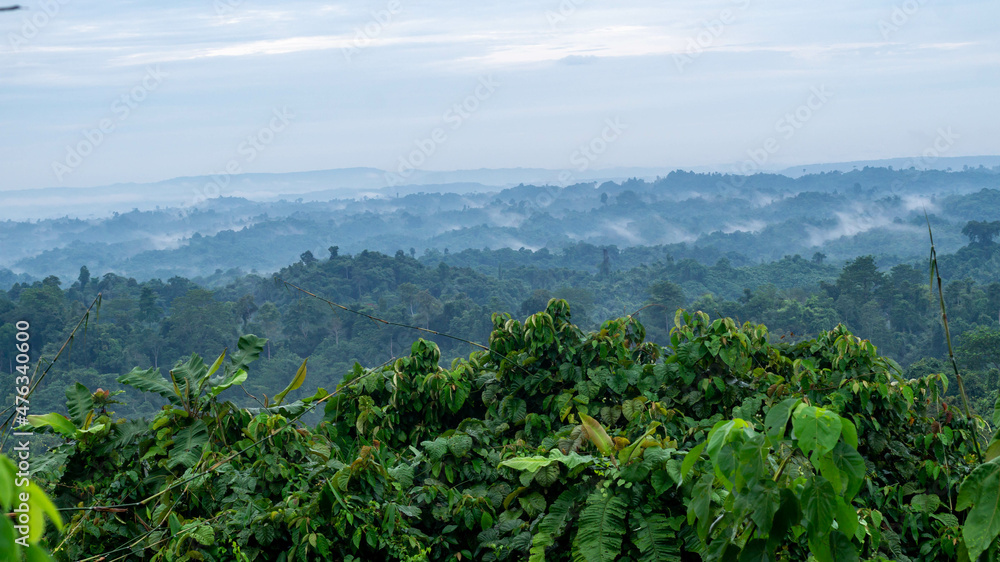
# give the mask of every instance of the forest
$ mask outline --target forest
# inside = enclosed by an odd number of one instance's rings
[[[5,223],[0,230],[90,239],[22,258],[0,277],[0,376],[4,397],[0,505],[15,517],[0,520],[0,550],[18,560],[290,561],[295,560],[992,560],[1000,557],[1000,395],[1000,223],[983,210],[997,207],[996,170],[900,171],[869,169],[780,179],[750,176],[740,192],[760,200],[733,198],[719,175],[675,173],[654,183],[639,180],[561,188],[519,186],[497,194],[408,194],[404,212],[389,198],[337,203],[264,203],[224,198],[181,216],[168,209],[126,213],[102,220]],[[710,213],[741,221],[747,207],[768,222],[745,230],[698,232]],[[195,232],[171,249],[146,250],[142,232],[183,228]],[[651,229],[620,218],[660,207],[654,215],[682,217]],[[607,235],[578,240],[567,228],[603,217]],[[17,435],[31,432],[31,482],[22,479]],[[470,222],[436,236],[431,217],[464,217]],[[259,218],[212,234],[222,212]],[[847,225],[852,200],[866,201],[865,224]],[[344,233],[372,232],[374,224],[392,225],[380,241]],[[892,193],[897,180],[914,184],[905,198]],[[543,211],[534,208],[540,193],[556,194]],[[531,248],[504,243],[533,233]],[[432,238],[390,236],[400,227]],[[670,241],[679,228],[695,237]],[[283,266],[272,263],[298,246]],[[16,525],[20,512],[35,524]]]
[[[334,245],[353,255],[368,250],[392,255],[400,249],[418,258],[468,249],[546,249],[556,254],[580,243],[623,248],[657,247],[677,260],[691,258],[709,267],[725,256],[734,266],[767,263],[795,253],[810,258],[818,251],[837,264],[864,255],[876,255],[885,268],[922,258],[926,241],[925,212],[930,215],[942,253],[953,253],[967,241],[961,230],[968,221],[993,220],[982,211],[1000,206],[1000,167],[947,170],[866,168],[845,172],[827,172],[794,178],[775,174],[738,175],[674,171],[662,177],[585,183],[492,186],[455,184],[337,198],[331,190],[289,195],[278,200],[257,200],[227,195],[186,207],[140,208],[87,219],[74,215],[29,221],[0,221],[0,237],[7,249],[0,258],[0,287],[55,275],[74,279],[81,265],[142,281],[180,276],[218,287],[249,273],[278,271],[307,250],[321,258]],[[619,263],[613,254],[610,268],[631,267],[664,256],[633,255],[636,259]],[[983,269],[981,281],[997,271],[995,263]],[[585,266],[592,269],[602,263],[588,256]],[[245,180],[234,179],[233,191]],[[284,184],[277,183],[268,189],[278,191]]]
[[[672,255],[662,247],[571,245],[558,252],[502,249],[449,252],[343,253],[334,245],[321,258],[308,251],[272,276],[249,274],[212,288],[181,277],[143,281],[81,267],[76,279],[16,282],[0,296],[3,388],[17,389],[19,321],[26,321],[49,376],[31,396],[29,423],[47,450],[34,461],[32,514],[58,524],[34,532],[27,549],[15,542],[14,527],[0,525],[0,542],[7,553],[23,548],[28,559],[83,560],[617,560],[974,560],[999,556],[1000,442],[993,435],[1000,369],[1000,283],[981,281],[983,264],[998,262],[1000,222],[968,221],[962,229],[968,245],[935,258],[962,381],[956,381],[927,260],[885,266],[869,254],[834,265],[822,252],[736,266],[724,255],[713,265]],[[0,460],[0,504],[12,509],[15,465]]]

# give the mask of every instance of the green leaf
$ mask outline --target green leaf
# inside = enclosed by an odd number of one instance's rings
[[[54,562],[55,559],[51,557],[47,551],[37,544],[32,544],[25,550],[26,558],[26,562]],[[0,550],[1,553],[5,550]]]
[[[30,543],[35,544],[42,538],[45,528],[45,518],[49,519],[60,531],[63,527],[63,522],[60,514],[58,510],[41,488],[40,488],[33,482],[29,482],[26,492],[29,494],[29,515],[30,521],[28,537]]]
[[[181,406],[183,402],[174,390],[174,386],[161,376],[158,369],[152,368],[145,370],[135,368],[128,373],[117,378],[118,382],[129,385],[141,391],[155,393],[166,398],[174,405]]]
[[[841,432],[842,440],[856,450],[858,446],[858,438],[856,426],[851,420],[842,416],[840,418],[842,425]]]
[[[308,359],[307,357],[300,366],[292,380],[285,389],[275,396],[274,397],[274,404],[277,405],[281,403],[287,394],[289,392],[299,388],[303,383],[306,377],[307,370],[306,366]]]
[[[560,469],[558,464],[553,464],[540,468],[537,472],[534,479],[535,482],[544,487],[548,487],[558,480],[560,473]]]
[[[972,508],[967,517],[962,531],[971,560],[978,560],[980,556],[1000,533],[1000,465],[995,461],[978,466],[967,478],[960,487],[957,510],[961,510],[971,504]]]
[[[702,452],[705,448],[707,444],[707,441],[698,445],[689,451],[685,456],[681,466],[681,475],[682,481],[687,478],[688,474],[700,458]],[[679,485],[682,482],[678,482]]]
[[[799,448],[815,462],[819,456],[831,451],[839,440],[842,428],[842,424],[840,416],[824,408],[802,404],[792,414],[793,427]]]
[[[859,524],[858,515],[854,508],[840,496],[836,496],[836,513],[835,517],[839,528],[846,536],[853,536]]]
[[[231,360],[232,371],[245,370],[248,365],[258,359],[266,344],[267,339],[250,334],[240,336],[237,346],[237,352],[232,355]]]
[[[184,397],[186,401],[191,401],[195,399],[200,391],[201,385],[207,378],[208,368],[201,357],[196,354],[192,354],[188,361],[170,370],[170,375],[181,390],[180,394]]]
[[[940,497],[934,494],[917,494],[911,498],[910,503],[911,508],[920,513],[929,514],[934,513],[941,504],[942,503]]]
[[[68,387],[66,391],[67,401],[67,409],[70,415],[70,419],[76,427],[83,428],[86,420],[87,414],[94,408],[93,396],[86,386],[78,382],[75,385]]]
[[[247,379],[248,375],[246,371],[241,369],[233,373],[223,381],[216,385],[212,385],[210,392],[212,396],[216,396],[225,390],[233,386],[243,384]]]
[[[643,562],[680,562],[680,549],[676,534],[669,526],[667,519],[664,515],[657,513],[645,516],[639,511],[632,511],[629,516],[630,526],[634,530],[631,534],[631,540],[639,551],[641,556],[639,560]]]
[[[226,354],[226,350],[224,350],[217,359],[200,378],[198,382],[198,393],[200,394],[206,382],[210,382],[212,376],[221,366]]]
[[[805,486],[801,495],[802,508],[810,538],[825,537],[830,531],[836,511],[836,494],[830,482],[820,476],[814,476]]]
[[[766,540],[762,539],[755,539],[748,542],[740,554],[739,562],[774,562],[773,553],[769,551]]]
[[[774,516],[769,533],[768,542],[768,550],[773,553],[779,545],[784,543],[786,533],[795,525],[799,525],[801,521],[802,517],[798,499],[793,491],[787,488],[779,488],[780,500],[780,505]]]
[[[208,442],[209,434],[206,424],[201,419],[196,419],[191,425],[181,429],[174,435],[173,444],[168,453],[167,468],[172,469],[179,465],[190,467],[196,464],[200,459],[204,445]]]
[[[772,406],[765,417],[765,431],[768,436],[773,439],[779,439],[783,438],[785,428],[793,408],[802,400],[798,398],[790,398]]]
[[[518,470],[533,473],[539,469],[557,461],[554,459],[538,456],[532,457],[519,457],[502,461],[499,466],[504,466]]]
[[[726,442],[728,442],[730,435],[735,432],[751,426],[748,423],[740,418],[727,421],[719,421],[708,434],[706,452],[711,459],[715,460],[719,451]]]
[[[215,543],[215,536],[214,529],[209,525],[199,525],[189,534],[202,545],[207,547]]]
[[[597,420],[581,412],[579,414],[586,437],[594,444],[600,453],[607,456],[613,454],[614,450],[614,443],[605,430]]]
[[[832,462],[840,472],[842,485],[838,492],[843,494],[848,501],[856,495],[863,484],[867,469],[864,459],[855,449],[842,442],[838,442],[831,453]]]
[[[621,557],[621,545],[626,528],[625,521],[627,504],[625,499],[602,489],[594,492],[587,498],[587,506],[581,513],[579,519],[579,528],[573,542],[573,560],[579,562],[601,562],[617,560]]]
[[[830,548],[834,561],[839,562],[856,562],[860,559],[857,549],[848,536],[839,530],[832,531],[830,539]]]
[[[0,455],[0,510],[11,509],[12,503],[16,494],[14,485],[17,469],[16,465],[10,458],[5,455]],[[7,518],[0,518],[5,520]]]
[[[19,546],[15,541],[16,537],[15,529],[10,517],[4,515],[0,520],[0,551],[9,557],[8,560],[17,561],[21,558],[17,555]]]
[[[58,433],[64,436],[72,438],[76,435],[77,428],[71,421],[64,416],[55,412],[43,415],[31,415],[27,416],[27,421],[35,428],[50,426]]]
[[[578,466],[586,464],[592,465],[597,461],[592,455],[581,455],[575,452],[572,452],[568,455],[564,455],[559,449],[555,449],[550,453],[549,458],[562,463],[569,469],[572,470]]]

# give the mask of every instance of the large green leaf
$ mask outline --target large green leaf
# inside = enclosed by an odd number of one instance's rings
[[[184,400],[190,403],[197,398],[204,380],[207,379],[209,367],[205,364],[202,358],[196,354],[192,354],[188,361],[177,366],[170,370],[170,375],[179,388]]]
[[[573,558],[575,562],[610,562],[620,559],[623,536],[626,530],[625,520],[627,503],[625,499],[604,489],[591,493],[587,500],[587,506],[581,513],[579,520],[579,529],[573,542]]]
[[[210,392],[212,396],[216,396],[225,390],[233,386],[241,384],[246,381],[248,375],[246,371],[242,369],[239,369],[231,374],[224,380],[217,384],[212,385]]]
[[[15,462],[5,455],[0,455],[0,510],[5,509],[10,509],[16,495],[14,483],[16,478],[17,466]]]
[[[602,455],[612,455],[614,451],[614,443],[600,423],[595,419],[581,412],[580,416],[585,435],[595,446]]]
[[[696,446],[689,451],[687,453],[682,461],[680,473],[682,481],[686,479],[688,474],[700,458],[701,454],[707,445],[707,441]],[[681,481],[677,483],[680,485]]]
[[[308,358],[306,358],[300,366],[292,380],[287,387],[274,397],[274,401],[275,405],[280,404],[286,396],[288,392],[295,390],[301,386],[306,378],[307,370],[307,364]]]
[[[29,542],[33,544],[38,542],[42,538],[45,528],[45,518],[49,519],[58,529],[63,529],[63,522],[60,513],[56,507],[47,496],[42,489],[37,486],[34,482],[29,482],[28,486],[26,490],[29,498],[28,505],[30,522],[28,536]],[[19,492],[24,490],[19,488]]]
[[[629,516],[632,542],[639,550],[642,562],[677,562],[681,560],[679,546],[675,532],[670,527],[666,517],[658,512],[645,517],[640,511],[632,511]]]
[[[258,359],[265,346],[267,339],[250,334],[240,336],[237,346],[237,352],[232,354],[231,360],[232,366],[232,371],[245,370],[249,364]]]
[[[158,394],[166,398],[173,404],[178,406],[182,405],[181,397],[177,395],[172,384],[161,376],[158,369],[152,368],[145,370],[134,368],[133,370],[117,378],[118,382],[129,385],[139,390]]]
[[[500,466],[504,466],[521,471],[534,472],[543,467],[547,466],[557,461],[554,459],[538,456],[532,457],[519,457],[505,460],[500,463]]]
[[[801,496],[802,509],[810,539],[810,545],[814,542],[826,542],[825,537],[830,533],[836,512],[836,494],[830,482],[820,476],[814,476],[806,485],[803,490]],[[819,557],[820,553],[814,553]]]
[[[786,425],[793,409],[802,399],[796,398],[790,398],[772,406],[765,417],[765,431],[769,438],[776,439],[781,439],[783,438]]]
[[[819,456],[833,450],[840,437],[842,430],[842,424],[840,416],[833,412],[824,408],[802,404],[792,414],[793,427],[799,448],[811,458],[815,463]]]
[[[19,556],[17,556],[18,546],[16,542],[16,535],[14,525],[11,521],[11,518],[6,516],[0,518],[0,551],[10,558],[7,560],[19,560]]]
[[[94,408],[93,395],[82,383],[77,382],[72,386],[68,387],[66,391],[67,401],[67,408],[70,415],[70,419],[76,427],[83,428],[88,414]]]
[[[31,415],[27,416],[27,421],[35,428],[50,426],[58,433],[71,438],[75,436],[77,429],[69,419],[59,413],[53,412],[45,415]]]
[[[205,423],[197,418],[191,425],[181,429],[174,435],[173,444],[168,453],[167,467],[171,469],[179,465],[189,467],[197,463],[201,456],[204,445],[208,442],[209,432]]]
[[[994,461],[978,466],[961,485],[956,510],[962,510],[971,504],[972,508],[967,517],[962,530],[971,560],[978,560],[980,554],[987,549],[1000,532],[1000,463]]]
[[[842,493],[849,502],[858,492],[863,484],[867,468],[863,457],[853,448],[842,442],[838,442],[830,454],[832,463],[840,473],[840,487],[837,492]]]

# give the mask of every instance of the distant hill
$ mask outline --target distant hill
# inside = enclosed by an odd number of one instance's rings
[[[661,257],[690,258],[710,267],[724,257],[735,266],[777,260],[789,254],[836,263],[873,253],[885,267],[925,257],[927,236],[924,212],[929,212],[940,252],[953,252],[967,242],[961,228],[970,220],[993,220],[1000,212],[1000,169],[975,168],[954,172],[864,168],[856,171],[819,173],[795,178],[774,174],[737,176],[676,171],[654,180],[588,181],[564,187],[520,183],[506,188],[471,182],[370,189],[367,196],[336,198],[337,189],[309,191],[308,187],[339,176],[335,171],[285,175],[281,188],[302,190],[275,200],[230,196],[215,197],[188,208],[163,206],[158,210],[133,210],[102,218],[0,221],[0,267],[41,279],[50,274],[74,279],[83,264],[95,272],[113,272],[138,278],[217,277],[233,270],[270,272],[295,261],[307,250],[322,258],[333,245],[343,252],[380,251],[388,255],[504,248],[560,251],[581,242],[600,247],[662,246]],[[232,191],[266,187],[272,178],[250,175],[231,178]],[[339,174],[361,181],[372,173],[368,168]],[[129,196],[127,188],[112,186],[119,196]],[[157,193],[169,197],[164,183]]]
[[[899,169],[905,170],[913,167],[919,170],[962,170],[966,167],[975,168],[982,166],[989,168],[1000,166],[1000,156],[965,156],[957,157],[922,158],[918,157],[855,161],[834,163],[814,164],[790,167],[776,173],[793,177],[799,177],[809,174],[815,174],[835,171],[846,172],[863,169],[867,167],[877,167]]]

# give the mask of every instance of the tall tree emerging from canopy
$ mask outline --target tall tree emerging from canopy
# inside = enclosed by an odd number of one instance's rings
[[[969,237],[971,243],[984,245],[992,243],[993,239],[1000,235],[1000,221],[969,221],[962,230],[962,234]]]
[[[88,268],[84,264],[80,269],[78,280],[80,284],[80,288],[84,289],[90,280],[91,276]]]

